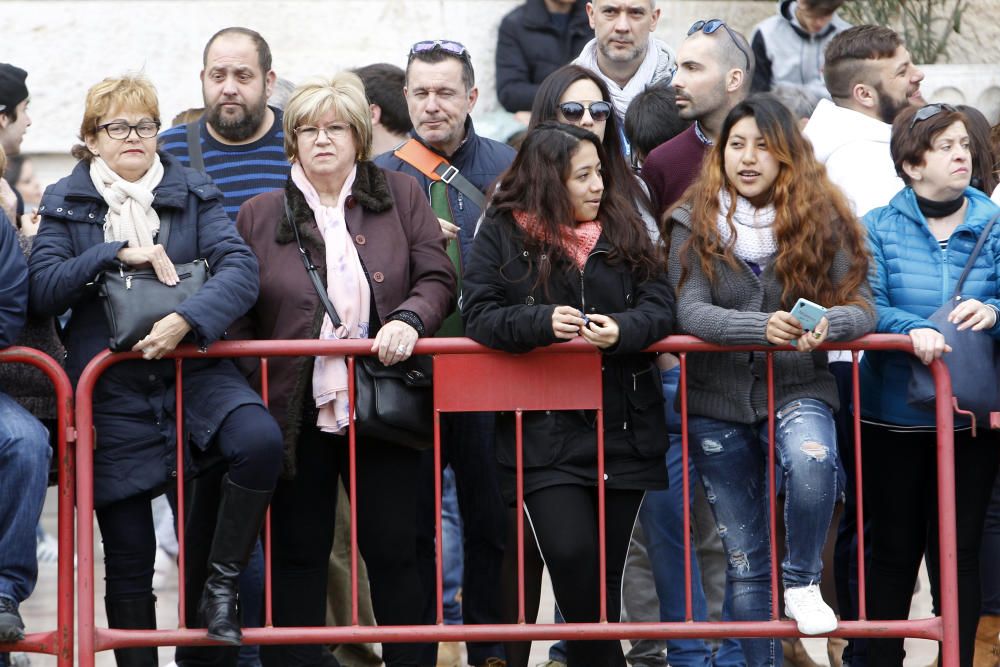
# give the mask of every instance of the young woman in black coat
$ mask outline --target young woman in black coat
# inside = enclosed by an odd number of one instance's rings
[[[463,286],[463,311],[467,335],[487,346],[518,353],[579,337],[601,350],[604,382],[607,592],[609,621],[619,619],[621,578],[632,530],[645,490],[666,487],[664,456],[668,441],[659,376],[651,356],[640,351],[672,331],[674,318],[673,298],[656,253],[636,209],[612,176],[600,170],[606,155],[599,139],[588,130],[557,123],[543,123],[529,133],[514,163],[502,178],[475,241]],[[558,605],[567,622],[596,622],[599,618],[596,429],[592,412],[530,412],[524,415],[524,509],[551,575]],[[625,665],[619,642],[568,642],[569,665]],[[504,494],[512,502],[515,472],[513,415],[500,415],[497,421],[497,449]]]

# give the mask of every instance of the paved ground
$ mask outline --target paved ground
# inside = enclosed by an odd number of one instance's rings
[[[29,631],[50,627],[55,617],[56,605],[56,567],[54,563],[40,565],[39,581],[35,594],[21,607]],[[176,627],[177,580],[175,570],[167,576],[162,588],[156,591],[159,599],[157,609],[159,627]],[[936,655],[936,643],[919,640],[907,640],[907,658],[904,667],[925,667],[931,663]],[[930,616],[930,604],[929,587],[924,571],[921,575],[920,592],[915,596],[911,614],[913,618]],[[98,567],[96,582],[96,591],[98,624],[106,624],[103,607],[103,571],[99,554],[96,560]],[[541,607],[541,622],[551,622],[554,599],[546,576]],[[806,640],[806,648],[819,665],[827,665],[825,642],[821,640]],[[49,532],[55,534],[55,495],[50,491],[42,521]],[[534,642],[531,665],[536,665],[547,660],[548,642]],[[48,656],[31,656],[31,667],[55,667],[55,659]],[[97,667],[114,667],[113,654],[107,652],[98,655]],[[172,650],[160,649],[160,665],[168,665],[172,659]]]

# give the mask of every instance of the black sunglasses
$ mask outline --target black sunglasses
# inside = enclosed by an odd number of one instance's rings
[[[942,112],[955,112],[956,108],[949,104],[941,103],[932,103],[920,108],[914,115],[909,124],[909,129],[913,129],[917,122],[925,121]]]
[[[427,53],[436,50],[440,50],[463,59],[469,59],[470,57],[468,50],[464,45],[456,41],[448,40],[423,40],[415,43],[411,48],[409,54],[411,58],[416,55],[422,53]]]
[[[559,110],[565,119],[573,123],[579,122],[582,118],[585,110],[589,111],[591,118],[595,121],[603,121],[608,119],[612,111],[610,103],[603,101],[596,101],[592,102],[587,106],[579,102],[570,101],[558,105]]]
[[[722,19],[712,19],[708,20],[700,20],[695,22],[688,31],[686,35],[690,36],[699,31],[705,34],[713,34],[721,28],[725,29],[735,45],[743,55],[746,61],[746,68],[749,72],[751,60],[750,56],[734,33]]]

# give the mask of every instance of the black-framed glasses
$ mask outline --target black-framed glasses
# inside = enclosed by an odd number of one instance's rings
[[[426,53],[436,50],[441,50],[460,58],[469,59],[470,55],[467,48],[459,42],[451,40],[424,40],[414,43],[410,50],[409,55],[410,59],[417,54]]]
[[[942,112],[955,112],[956,108],[950,104],[942,103],[933,103],[921,107],[914,115],[909,124],[909,129],[913,129],[917,122],[925,121]]]
[[[730,27],[726,24],[724,20],[718,18],[707,20],[698,20],[688,30],[687,35],[690,36],[699,31],[705,34],[713,34],[721,28],[725,30],[732,40],[734,44],[744,56],[746,63],[746,68],[749,72],[751,60],[750,56]]]
[[[161,124],[159,120],[145,120],[135,124],[129,124],[122,121],[114,121],[96,126],[98,131],[103,129],[107,133],[108,137],[114,140],[126,140],[134,129],[138,137],[143,138],[153,138],[158,134]]]
[[[580,102],[570,101],[559,104],[558,107],[563,117],[571,123],[579,122],[583,117],[585,110],[588,111],[591,117],[595,121],[605,121],[610,117],[612,110],[611,104],[604,101],[594,101],[586,106]]]

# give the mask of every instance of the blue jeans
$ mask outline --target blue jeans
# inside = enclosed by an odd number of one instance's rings
[[[690,454],[700,475],[729,559],[727,574],[727,620],[765,620],[769,618],[772,601],[770,588],[769,505],[767,461],[768,425],[767,420],[751,425],[728,422],[692,415],[689,420]],[[838,494],[838,463],[834,420],[831,408],[824,402],[813,399],[797,399],[777,409],[775,422],[776,454],[785,493],[786,556],[782,564],[782,577],[786,588],[804,586],[820,582],[822,568],[821,554]],[[742,644],[748,667],[780,665],[782,661],[781,645],[773,639],[742,639]]]
[[[450,466],[442,472],[442,533],[443,573],[443,603],[445,624],[462,624],[462,605],[458,598],[462,588],[464,566],[463,557],[463,528],[458,503],[454,473]]]
[[[660,604],[660,620],[666,622],[680,622],[685,620],[683,506],[683,478],[681,428],[681,419],[674,406],[680,375],[680,366],[660,372],[665,402],[665,413],[671,441],[666,457],[669,485],[667,490],[647,492],[640,514]],[[702,639],[673,639],[667,641],[667,657],[671,667],[742,666],[744,662],[740,644],[734,639],[724,640],[713,662],[711,649]],[[706,621],[708,617],[707,605],[693,544],[691,549],[692,611],[694,621]],[[690,490],[697,482],[697,476],[689,460]]]
[[[27,599],[33,591],[37,577],[37,565],[35,532],[41,513],[46,491],[51,450],[48,433],[41,423],[6,394],[0,392],[0,595],[20,603]]]

